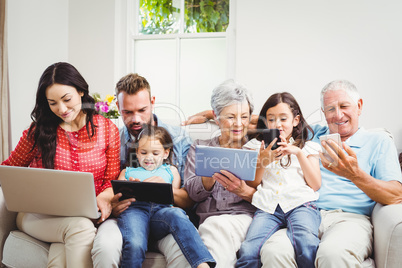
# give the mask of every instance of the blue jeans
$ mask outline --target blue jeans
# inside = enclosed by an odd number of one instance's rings
[[[298,267],[310,267],[314,268],[314,263],[318,246],[320,241],[318,237],[318,231],[321,220],[320,213],[314,202],[308,202],[286,213],[283,212],[279,205],[278,205],[274,214],[267,213],[261,210],[256,211],[252,222],[250,226],[245,240],[242,244],[238,254],[238,260],[235,267],[261,267],[260,256],[260,251],[265,242],[277,231],[282,228],[287,228],[287,234],[294,248]]]
[[[192,267],[196,267],[200,264],[205,262],[209,263],[213,268],[215,261],[202,241],[197,230],[188,218],[185,212],[179,208],[148,202],[135,201],[130,207],[120,214],[118,221],[118,225],[123,237],[123,243],[121,267],[136,267],[141,268],[145,257],[145,253],[147,250],[148,238],[159,240],[169,234],[172,234],[187,260]]]

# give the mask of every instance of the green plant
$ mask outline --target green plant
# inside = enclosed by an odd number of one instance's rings
[[[228,26],[229,22],[229,0],[185,0],[184,21],[184,33],[217,32],[224,32]],[[145,34],[163,34],[178,33],[180,26],[180,1],[174,0],[140,0],[140,20],[141,22],[140,33]]]

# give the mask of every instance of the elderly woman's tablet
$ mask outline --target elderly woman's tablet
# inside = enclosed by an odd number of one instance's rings
[[[218,147],[214,147],[199,145],[197,145],[195,151],[195,172],[197,176],[211,177],[215,173],[220,173],[221,170],[226,170],[230,172],[240,179],[244,180],[253,181],[255,177],[256,167],[258,159],[258,152],[256,151]]]

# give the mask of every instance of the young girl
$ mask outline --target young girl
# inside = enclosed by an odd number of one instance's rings
[[[276,140],[272,141],[265,150],[264,142],[260,142],[261,137],[252,140],[243,147],[251,149],[259,149],[259,160],[255,180],[247,183],[251,186],[257,187],[257,192],[253,195],[252,204],[258,208],[249,229],[245,240],[240,249],[236,267],[260,267],[260,249],[269,238],[277,231],[282,228],[287,228],[287,234],[295,250],[296,260],[299,267],[314,267],[314,262],[319,242],[318,235],[318,230],[321,220],[319,212],[314,201],[318,199],[317,191],[321,185],[321,178],[317,154],[320,149],[319,145],[308,140],[313,136],[313,132],[306,122],[298,104],[292,95],[286,92],[272,95],[265,103],[260,113],[257,129],[261,130],[267,127],[271,129],[276,128],[280,130],[280,140],[278,149],[271,150]]]
[[[118,224],[123,238],[122,267],[141,267],[144,260],[147,249],[148,237],[154,240],[159,240],[171,233],[175,239],[192,268],[193,267],[215,267],[215,261],[203,243],[196,229],[182,209],[168,205],[139,201],[135,201],[130,207],[120,214],[118,220]],[[172,157],[172,149],[173,143],[169,133],[165,128],[150,126],[142,131],[138,138],[138,145],[136,150],[136,154],[139,167],[135,168],[128,167],[120,172],[119,180],[126,180],[147,181],[171,183],[174,188],[179,188],[181,182],[179,173],[176,167],[169,164]]]

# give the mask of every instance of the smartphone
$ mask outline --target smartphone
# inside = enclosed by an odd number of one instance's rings
[[[280,130],[278,129],[264,129],[262,133],[264,142],[265,144],[265,148],[276,138],[278,139],[272,147],[271,150],[274,150],[278,148],[278,142],[280,142]]]
[[[335,134],[331,134],[320,136],[320,142],[330,140],[334,141],[341,149],[342,147],[342,145],[340,135],[339,133],[333,133]],[[327,160],[332,162],[335,160],[333,159],[332,159],[324,148],[325,147],[322,147],[324,156],[328,159]],[[331,145],[327,144],[333,149],[334,149]]]

